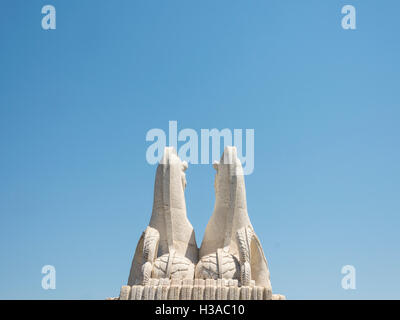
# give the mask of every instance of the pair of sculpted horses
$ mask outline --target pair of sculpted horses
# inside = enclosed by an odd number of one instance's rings
[[[247,211],[245,186],[242,166],[235,147],[226,147],[219,163],[213,165],[216,170],[215,185],[216,200],[213,214],[207,225],[200,249],[198,249],[193,228],[187,217],[184,193],[186,185],[185,172],[188,166],[186,162],[180,160],[174,148],[166,147],[161,161],[157,168],[155,181],[153,211],[149,225],[142,235],[136,248],[130,272],[128,286],[148,286],[152,279],[169,279],[173,280],[202,279],[220,279],[237,280],[240,286],[254,286],[263,287],[268,293],[272,294],[268,265],[260,243],[252,227]]]

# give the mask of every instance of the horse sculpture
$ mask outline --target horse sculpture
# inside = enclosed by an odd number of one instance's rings
[[[150,279],[194,279],[194,269],[198,259],[198,249],[193,228],[187,217],[184,193],[186,182],[185,172],[188,166],[186,162],[181,161],[173,147],[166,147],[162,158],[157,168],[155,181],[153,209],[149,225],[141,237],[135,251],[128,282],[128,286],[139,285],[147,285]]]
[[[286,298],[281,295],[272,295],[269,268],[260,243],[253,229],[247,211],[245,186],[242,166],[235,147],[226,147],[219,163],[213,164],[216,170],[215,183],[216,198],[214,212],[208,223],[199,253],[193,229],[187,218],[184,192],[186,185],[185,171],[188,163],[180,160],[173,147],[167,147],[157,169],[155,181],[153,210],[149,225],[142,235],[136,248],[127,285],[121,287],[119,300],[164,300],[168,299],[191,300],[233,300],[244,299],[267,300],[271,299],[280,300]]]
[[[213,163],[216,170],[215,185],[216,198],[214,212],[208,223],[200,249],[200,260],[196,267],[195,278],[204,279],[236,279],[242,287],[253,285],[265,288],[268,299],[272,294],[268,265],[260,243],[253,229],[247,212],[246,195],[243,171],[241,163],[237,155],[236,147],[226,147],[219,163]]]

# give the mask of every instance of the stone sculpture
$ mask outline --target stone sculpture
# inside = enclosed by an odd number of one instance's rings
[[[266,298],[272,298],[272,292],[268,265],[260,243],[252,227],[247,210],[245,186],[242,166],[235,147],[226,147],[219,163],[214,163],[214,167],[217,171],[215,179],[215,188],[216,198],[214,212],[207,226],[200,250],[200,260],[196,268],[196,278],[209,279],[231,279],[238,280],[243,287],[248,287],[252,285],[262,288],[265,292]]]
[[[186,162],[181,161],[172,147],[167,147],[157,169],[155,181],[153,209],[149,225],[146,230],[142,235],[137,246],[133,260],[129,277],[128,285],[144,285],[148,284],[151,278],[160,279],[164,278],[179,279],[193,279],[194,275],[194,269],[198,259],[198,248],[196,243],[194,231],[192,226],[187,218],[184,192],[186,185],[185,172],[188,166]]]
[[[127,285],[121,288],[119,300],[164,300],[168,299],[185,300],[236,300],[240,299],[269,300],[281,300],[286,298],[281,295],[272,295],[269,270],[260,242],[255,233],[247,213],[246,196],[243,170],[235,147],[226,147],[219,163],[213,163],[216,170],[215,183],[216,198],[214,211],[207,226],[200,250],[197,247],[193,228],[187,218],[184,192],[186,185],[185,172],[188,164],[180,160],[175,150],[171,147],[166,147],[156,173],[153,209],[149,225],[142,235],[136,248]]]

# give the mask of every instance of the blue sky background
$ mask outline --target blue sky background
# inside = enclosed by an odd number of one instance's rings
[[[178,120],[178,128],[255,129],[255,172],[246,178],[249,215],[269,261],[273,292],[285,294],[290,299],[400,299],[400,199],[399,195],[400,161],[399,143],[400,5],[399,1],[314,1],[162,0],[122,1],[56,0],[42,1],[2,0],[0,4],[0,189],[0,299],[100,299],[118,295],[120,287],[127,281],[132,256],[141,233],[149,222],[152,207],[155,166],[147,165],[145,134],[152,128],[168,129],[168,120]],[[191,165],[187,172],[186,200],[189,218],[195,228],[199,246],[214,205],[214,170],[211,165]],[[41,7],[46,4],[55,5],[57,12],[57,30],[44,32],[41,27]],[[341,7],[350,3],[357,8],[357,31],[341,29]],[[343,290],[341,268],[348,263],[356,267],[357,290]],[[43,290],[41,268],[48,264],[56,266],[56,290]]]

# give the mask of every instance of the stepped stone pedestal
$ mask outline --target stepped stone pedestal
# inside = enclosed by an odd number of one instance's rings
[[[201,279],[177,281],[172,280],[164,281],[160,281],[160,279],[150,279],[149,284],[144,286],[140,285],[128,286],[123,286],[118,300],[281,300],[286,299],[281,295],[273,295],[271,291],[264,287],[256,286],[254,281],[248,286],[240,286],[237,280],[215,280],[209,279],[205,280]]]

